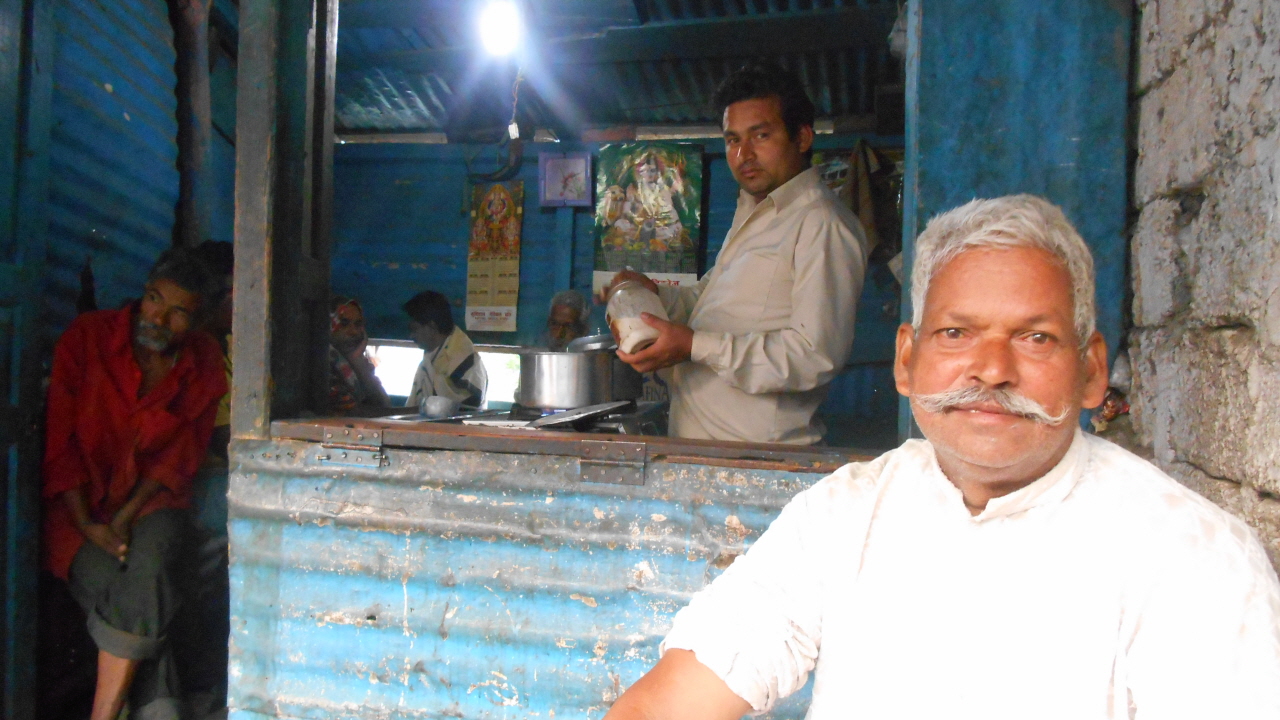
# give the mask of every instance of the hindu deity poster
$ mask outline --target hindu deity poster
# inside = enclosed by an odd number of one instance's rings
[[[520,243],[524,193],[522,180],[475,186],[472,194],[471,227],[468,258],[466,329],[470,331],[514,332],[516,328],[516,314],[519,286]]]
[[[595,269],[593,284],[597,292],[620,270],[630,268],[644,273],[658,282],[676,285],[696,281],[698,249],[701,243],[702,146],[676,143],[622,143],[605,145],[600,148],[596,174]]]

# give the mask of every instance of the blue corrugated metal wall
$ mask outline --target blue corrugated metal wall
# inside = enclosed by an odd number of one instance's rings
[[[463,211],[467,159],[474,157],[473,170],[484,173],[496,167],[492,149],[461,145],[341,144],[335,150],[335,208],[332,292],[362,299],[372,337],[404,338],[408,334],[400,304],[422,289],[435,289],[449,296],[459,323],[465,299],[468,218]],[[551,295],[569,285],[589,296],[594,257],[591,208],[539,208],[536,152],[597,151],[598,145],[558,144],[531,147],[518,177],[526,183],[517,333],[474,334],[477,341],[525,344],[536,343],[544,326]],[[859,306],[854,364],[834,382],[823,412],[830,430],[829,439],[841,445],[867,446],[866,437],[891,439],[895,425],[896,397],[887,362],[892,359],[896,316],[884,316],[882,308],[896,299],[897,283],[886,272],[869,275]],[[725,160],[721,140],[704,141],[707,267],[713,265],[732,222],[738,190]],[[852,147],[856,136],[818,136],[819,148]],[[596,307],[595,326],[603,331],[603,311]],[[874,144],[894,144],[895,138],[871,138]]]
[[[114,0],[110,2],[59,0],[55,8],[56,36],[50,160],[48,271],[46,282],[48,333],[54,338],[74,315],[74,302],[79,291],[78,274],[87,257],[93,260],[99,307],[110,308],[139,295],[147,271],[159,252],[170,246],[178,184],[176,136],[176,110],[173,35],[164,0]]]
[[[652,665],[675,612],[761,534],[789,499],[824,474],[650,462],[643,487],[581,482],[578,458],[564,456],[390,449],[386,466],[377,469],[318,465],[319,444],[284,440],[236,446],[230,493],[232,624],[229,705],[232,719],[299,718],[520,718],[599,719],[617,696]],[[811,693],[807,687],[765,716],[777,720],[803,717]]]

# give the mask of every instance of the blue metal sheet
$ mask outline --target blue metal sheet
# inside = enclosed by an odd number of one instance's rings
[[[907,174],[905,185],[904,247],[909,261],[914,238],[930,217],[974,198],[1026,192],[1042,195],[1061,206],[1093,251],[1097,278],[1098,328],[1105,337],[1112,357],[1121,341],[1127,284],[1127,166],[1126,151],[1132,5],[1111,0],[1047,0],[1031,3],[1016,0],[911,0],[912,21],[908,67]],[[909,302],[903,303],[904,321],[910,318]],[[906,408],[903,404],[901,427],[906,433]]]
[[[48,274],[46,278],[48,337],[51,341],[73,316],[79,271],[87,258],[92,258],[100,307],[113,307],[139,294],[146,273],[156,256],[171,244],[174,209],[178,193],[174,48],[166,3],[159,0],[124,0],[107,4],[61,0],[54,9],[57,32],[54,67],[50,161]]]
[[[651,463],[641,487],[581,483],[576,457],[390,449],[386,468],[325,468],[314,464],[319,445],[295,441],[236,444],[230,492],[232,618],[230,717],[379,718],[600,718],[617,695],[651,666],[674,613],[753,541],[794,494],[821,478],[820,474]],[[802,717],[807,689],[769,717]]]

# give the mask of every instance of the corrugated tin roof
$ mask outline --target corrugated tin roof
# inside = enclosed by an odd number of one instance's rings
[[[894,0],[528,0],[524,3],[532,49],[524,59],[519,118],[521,123],[572,135],[588,125],[717,123],[706,101],[723,77],[750,57],[769,57],[798,72],[803,78],[822,118],[861,116],[873,112],[875,85],[896,82],[901,70],[887,52],[886,34],[898,10]],[[500,133],[510,116],[515,62],[487,60],[477,50],[475,13],[481,4],[434,0],[369,0],[342,3],[339,38],[336,116],[338,132],[448,131],[451,135]]]

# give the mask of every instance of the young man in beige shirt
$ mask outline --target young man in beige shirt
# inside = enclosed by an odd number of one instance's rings
[[[638,272],[624,271],[613,279],[642,279],[661,296],[671,321],[644,316],[662,334],[654,344],[635,354],[619,353],[619,357],[643,373],[672,366],[670,435],[690,438],[808,444],[819,442],[824,429],[814,415],[832,379],[842,370],[852,345],[857,301],[862,287],[867,251],[864,232],[851,210],[843,206],[809,165],[813,136],[814,108],[796,75],[772,65],[749,65],[730,76],[717,91],[716,102],[722,110],[727,163],[741,190],[733,224],[713,269],[693,286],[661,289]]]

